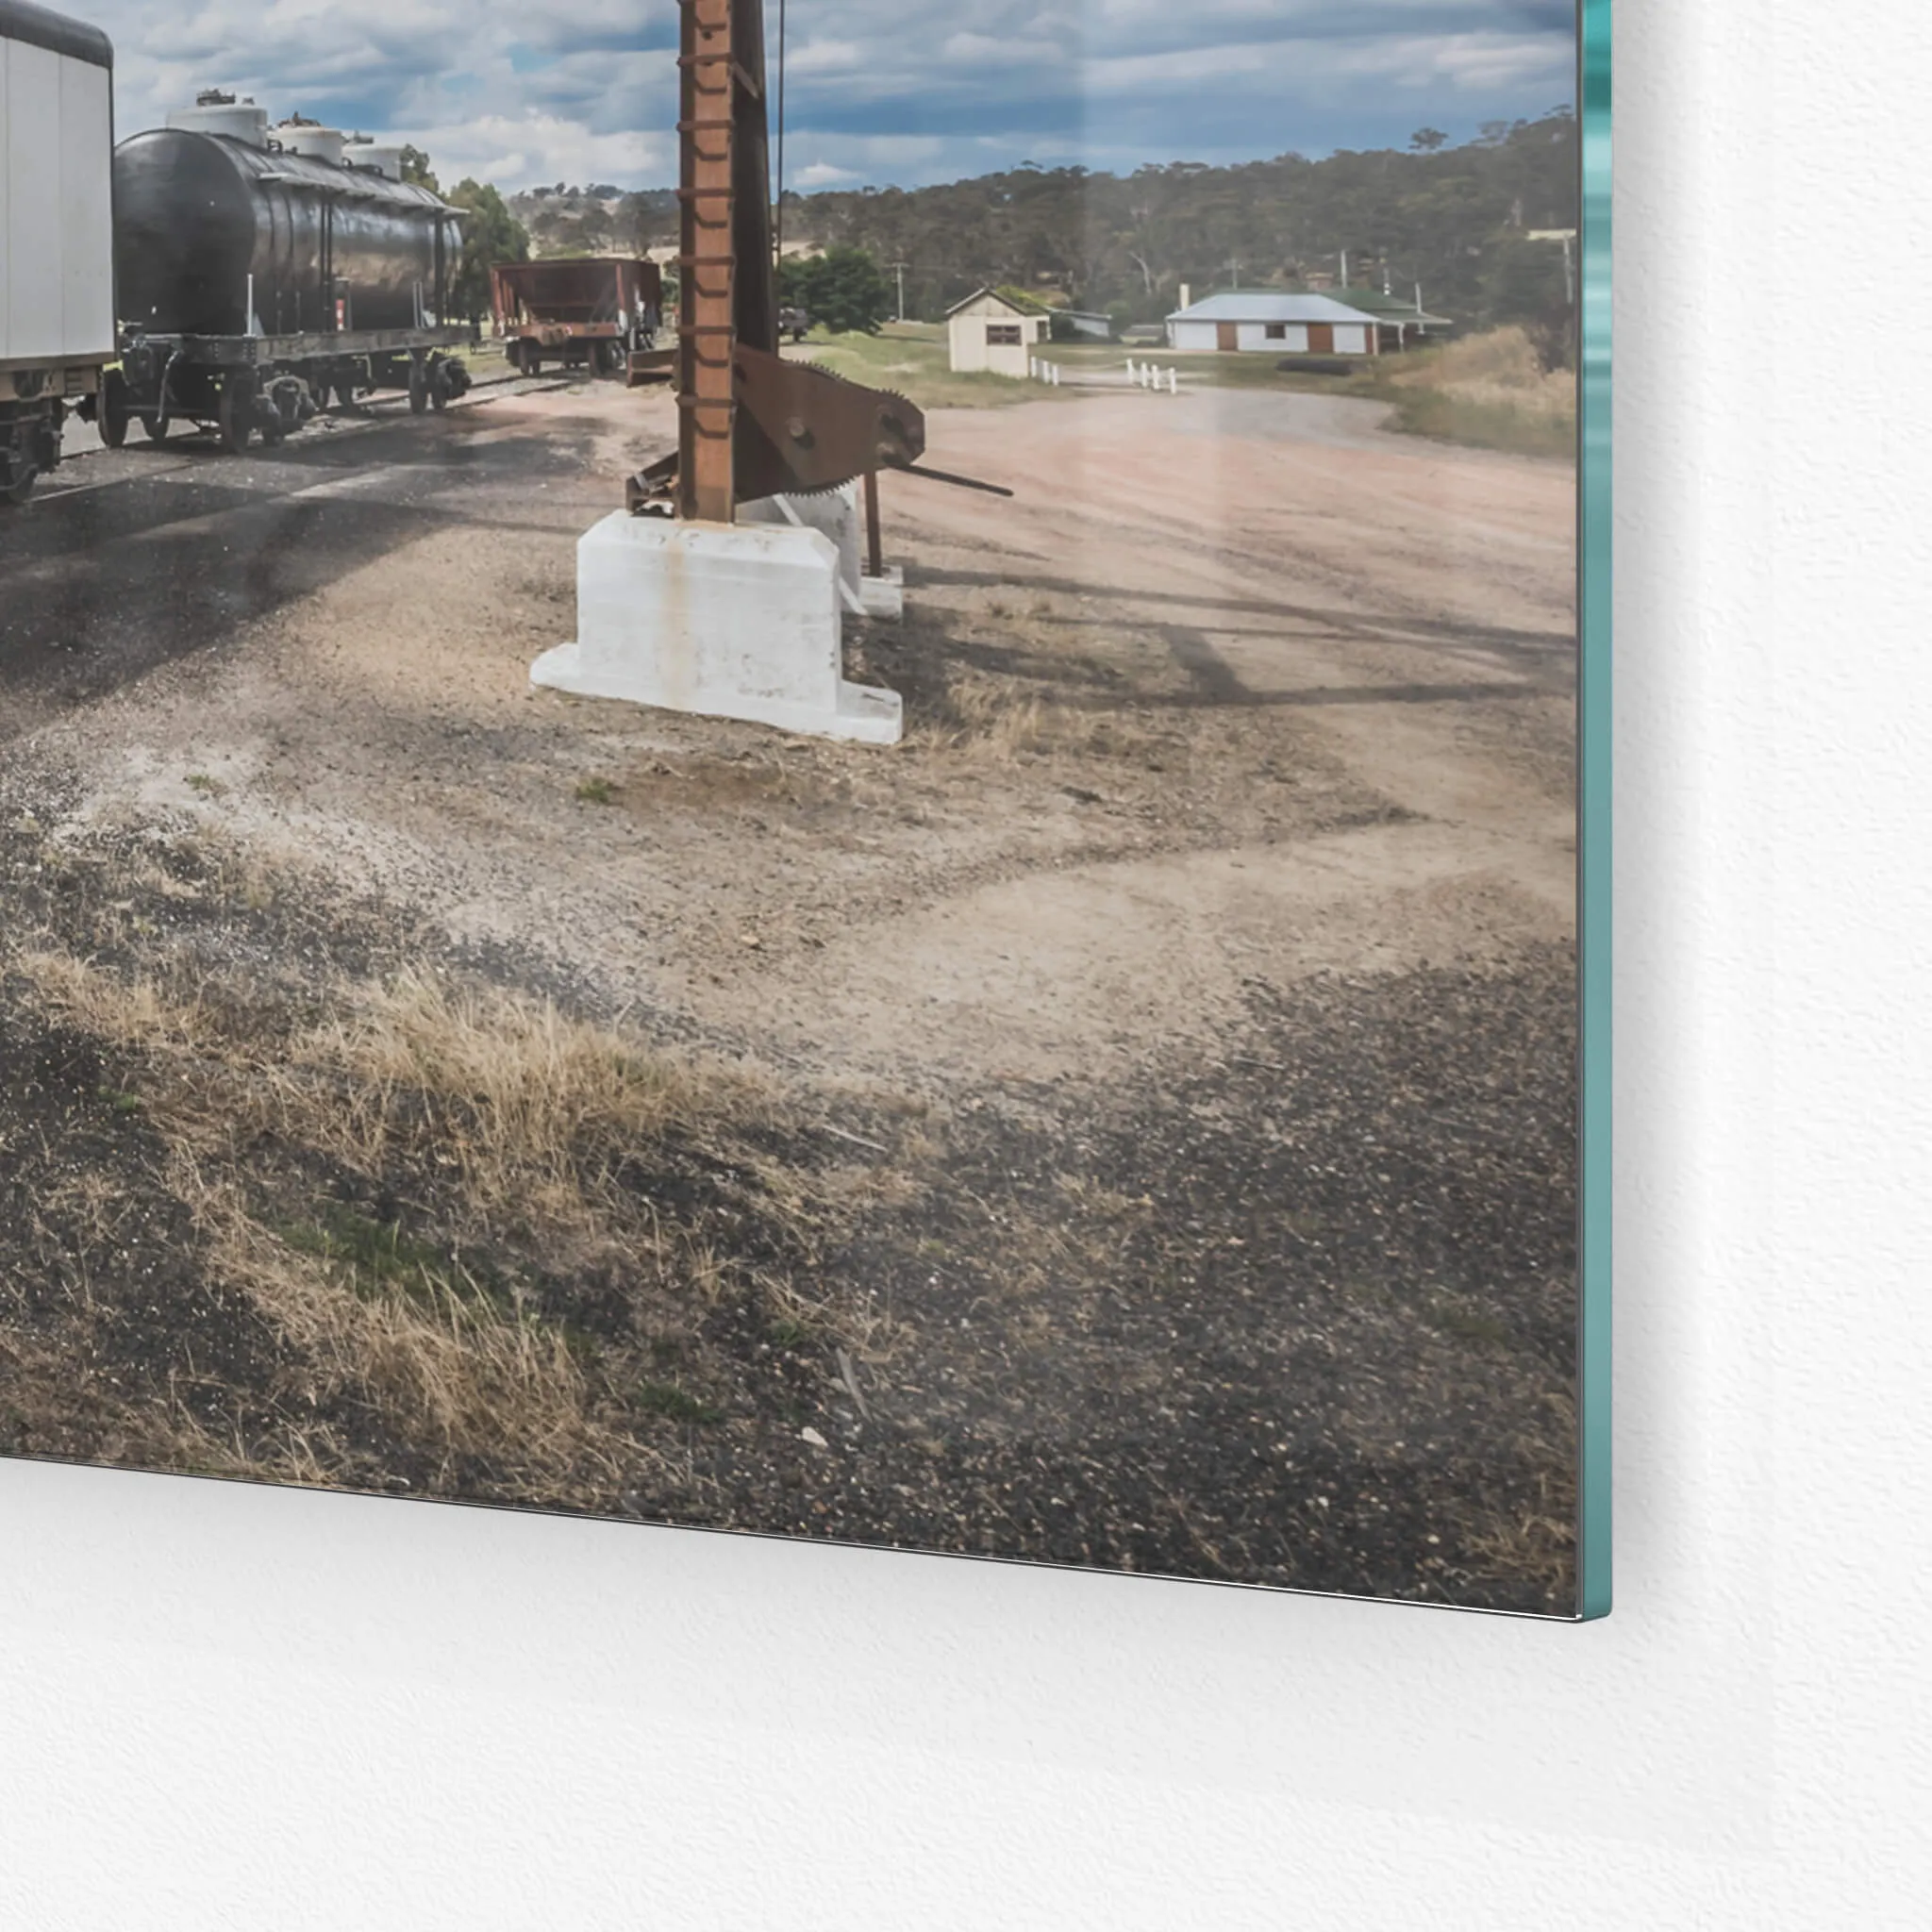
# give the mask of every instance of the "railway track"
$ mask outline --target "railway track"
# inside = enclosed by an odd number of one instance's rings
[[[111,454],[98,441],[92,426],[74,419],[69,425],[61,467],[42,478],[35,500],[48,504],[125,480],[125,472],[111,476],[99,476],[97,458]],[[330,439],[408,420],[410,414],[407,395],[381,393],[346,410],[332,409],[298,433],[289,446],[300,449],[305,440]],[[449,403],[447,412],[453,413],[520,396],[558,392],[578,386],[575,378],[517,376],[476,384],[467,394]],[[153,453],[158,459],[175,443],[193,454],[187,463],[204,462],[216,440],[215,432],[182,428],[171,435],[168,444]],[[160,476],[187,466],[186,462],[143,461],[141,475]],[[128,446],[138,451],[144,447],[137,435]]]

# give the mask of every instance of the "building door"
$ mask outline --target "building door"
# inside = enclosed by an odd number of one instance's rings
[[[1311,353],[1334,353],[1335,345],[1333,325],[1310,324],[1307,329],[1308,348]]]
[[[1221,322],[1216,325],[1217,338],[1217,350],[1224,352],[1233,352],[1239,347],[1237,326],[1234,323]]]

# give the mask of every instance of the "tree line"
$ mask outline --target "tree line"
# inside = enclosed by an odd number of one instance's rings
[[[908,318],[935,321],[981,286],[1011,287],[1108,314],[1118,325],[1164,318],[1186,289],[1196,301],[1217,289],[1347,284],[1388,290],[1473,331],[1512,323],[1526,326],[1553,365],[1570,354],[1575,297],[1574,252],[1537,236],[1578,225],[1578,127],[1567,106],[1536,119],[1491,123],[1461,144],[1426,126],[1403,149],[1346,150],[1314,160],[1295,153],[1224,168],[1186,161],[1147,165],[1126,175],[1028,165],[940,186],[785,192],[782,223],[787,239],[813,242],[832,259],[820,268],[787,261],[780,275],[782,293],[834,325],[869,327],[894,311],[902,280]],[[468,214],[457,294],[466,316],[488,311],[490,263],[541,256],[642,251],[675,240],[676,202],[671,191],[553,188],[504,198],[493,186],[464,179],[446,197]],[[427,155],[407,149],[405,175],[436,188]]]
[[[1435,128],[1418,129],[1407,149],[1343,151],[1314,160],[1294,153],[1225,168],[1177,160],[1119,175],[1074,167],[1014,169],[940,186],[785,194],[785,235],[863,252],[883,269],[903,262],[908,317],[934,320],[978,288],[1005,284],[1059,294],[1073,307],[1109,313],[1117,324],[1159,320],[1175,307],[1183,285],[1196,301],[1218,288],[1295,287],[1335,280],[1413,297],[1469,330],[1519,322],[1545,338],[1552,360],[1562,354],[1575,288],[1560,244],[1530,236],[1578,225],[1578,128],[1565,106],[1536,119],[1487,125],[1474,140],[1453,144]]]

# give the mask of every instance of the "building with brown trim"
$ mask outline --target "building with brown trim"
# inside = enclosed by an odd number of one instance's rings
[[[1381,352],[1379,319],[1324,294],[1230,291],[1218,292],[1167,316],[1168,344],[1176,351],[1372,356]]]

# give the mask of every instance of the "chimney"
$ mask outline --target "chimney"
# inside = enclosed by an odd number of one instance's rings
[[[1184,310],[1191,306],[1191,286],[1185,282],[1180,282],[1178,289],[1178,308]]]

